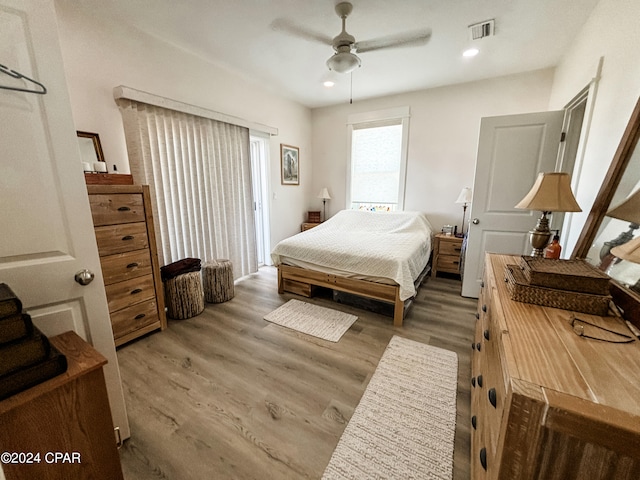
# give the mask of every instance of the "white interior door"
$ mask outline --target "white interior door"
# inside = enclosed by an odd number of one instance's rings
[[[478,297],[482,275],[485,252],[518,254],[531,253],[527,232],[534,227],[540,212],[517,209],[513,208],[531,188],[539,172],[554,171],[560,142],[564,110],[538,113],[482,118],[481,123],[472,202],[465,260],[462,295],[466,297]]]
[[[49,337],[71,329],[92,344],[108,361],[105,372],[113,420],[124,438],[130,436],[105,292],[81,163],[78,143],[63,70],[53,0],[0,0],[0,64],[42,83],[48,91],[45,95],[0,89],[0,281],[8,284],[22,301],[24,309],[32,316],[35,325]],[[95,274],[95,280],[85,287],[74,281],[75,273],[86,268]],[[0,73],[0,85],[31,88],[29,82]]]

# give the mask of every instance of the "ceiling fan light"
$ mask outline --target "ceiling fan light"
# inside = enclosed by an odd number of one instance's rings
[[[335,71],[339,73],[348,73],[358,68],[361,64],[359,57],[352,53],[348,52],[339,52],[330,57],[327,61],[327,66],[330,70]]]

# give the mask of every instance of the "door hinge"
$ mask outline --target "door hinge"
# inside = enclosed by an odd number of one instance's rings
[[[562,132],[561,134],[560,141],[561,143],[565,141],[566,137],[566,132]]]
[[[115,427],[114,430],[115,435],[116,443],[117,448],[119,449],[122,447],[123,443],[123,441],[121,435],[120,429],[119,427]]]

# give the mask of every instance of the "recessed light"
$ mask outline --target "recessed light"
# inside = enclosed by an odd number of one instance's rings
[[[334,86],[335,84],[335,82],[331,81],[324,81],[323,84],[325,87],[330,88]]]
[[[464,57],[472,57],[476,56],[479,52],[480,51],[476,48],[471,48],[464,51],[463,54]]]

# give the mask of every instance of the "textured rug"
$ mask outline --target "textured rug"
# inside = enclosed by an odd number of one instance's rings
[[[357,319],[357,317],[346,313],[293,299],[282,306],[266,315],[264,319],[273,323],[310,335],[336,343]]]
[[[456,416],[456,398],[458,362],[456,353],[403,338],[394,336],[387,347],[327,466],[323,476],[323,480],[344,479],[428,479],[451,480],[453,473],[453,458]]]

